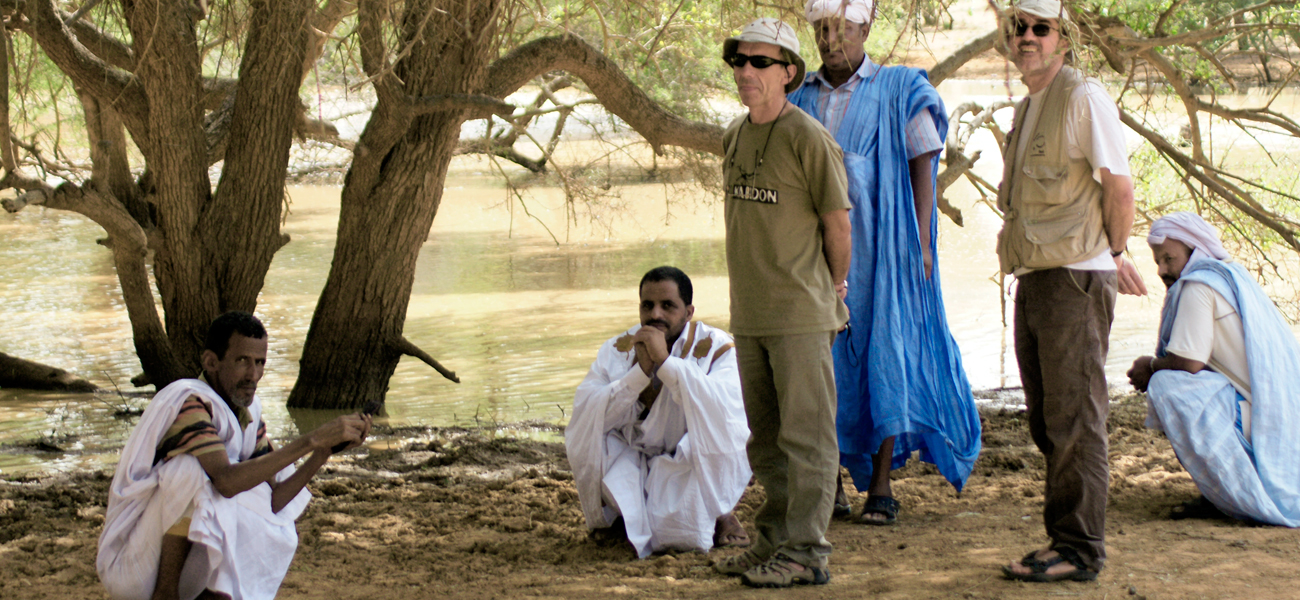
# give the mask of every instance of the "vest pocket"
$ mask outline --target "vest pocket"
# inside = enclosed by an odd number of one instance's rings
[[[1084,236],[1086,214],[1079,213],[1064,215],[1049,221],[1030,222],[1026,220],[1023,224],[1024,236],[1032,245],[1034,257],[1027,262],[1027,266],[1034,266],[1038,264],[1074,259],[1086,252]]]
[[[1038,164],[1025,164],[1022,168],[1022,172],[1025,177],[1023,183],[1026,187],[1023,191],[1024,197],[1033,198],[1033,202],[1049,205],[1061,204],[1069,200],[1064,188],[1068,175],[1068,165]]]

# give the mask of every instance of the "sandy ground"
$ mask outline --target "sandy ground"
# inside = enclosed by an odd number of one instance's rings
[[[588,540],[562,445],[497,437],[466,430],[396,431],[375,440],[396,450],[358,450],[335,459],[310,487],[316,497],[298,524],[302,543],[279,598],[364,598],[368,600],[429,598],[722,598],[731,597],[856,598],[1296,598],[1299,585],[1300,531],[1225,521],[1170,521],[1163,517],[1170,507],[1197,494],[1164,438],[1140,427],[1146,409],[1138,397],[1118,401],[1110,416],[1112,478],[1107,530],[1110,558],[1098,581],[1091,583],[1027,584],[1003,580],[997,567],[1046,542],[1040,525],[1043,461],[1030,442],[1022,414],[1007,411],[985,414],[984,450],[964,492],[959,495],[928,465],[914,464],[895,472],[895,491],[905,508],[897,525],[877,528],[835,520],[827,537],[835,545],[830,585],[781,591],[751,590],[709,569],[719,552],[667,555],[637,561],[629,549],[600,547]],[[92,567],[110,473],[95,473],[45,479],[0,481],[0,598],[105,598]],[[763,496],[761,488],[751,486],[737,511],[746,526]]]

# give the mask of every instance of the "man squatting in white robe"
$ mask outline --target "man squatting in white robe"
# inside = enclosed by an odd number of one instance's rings
[[[1160,275],[1168,289],[1163,311],[1156,356],[1138,357],[1127,374],[1135,388],[1148,394],[1147,426],[1164,431],[1178,457],[1204,496],[1178,506],[1170,514],[1170,518],[1230,517],[1290,527],[1300,526],[1300,436],[1295,435],[1300,415],[1300,346],[1274,303],[1241,265],[1232,262],[1213,228],[1195,213],[1179,212],[1153,222],[1148,239]]]
[[[97,572],[114,599],[274,598],[296,551],[297,535],[293,520],[305,509],[311,494],[303,488],[330,456],[336,444],[351,448],[363,442],[371,426],[371,417],[356,414],[340,417],[279,449],[272,449],[261,418],[262,405],[254,391],[264,371],[268,347],[266,330],[252,314],[234,311],[218,317],[211,325],[202,355],[203,379],[181,379],[167,386],[152,399],[126,444],[110,489],[106,519],[98,550]],[[295,471],[293,463],[310,452],[310,457]]]
[[[566,431],[566,447],[586,521],[595,538],[604,532],[620,538],[619,520],[639,558],[667,549],[708,551],[712,546],[748,546],[749,538],[732,513],[752,475],[745,451],[749,435],[732,338],[721,330],[691,320],[694,311],[690,279],[674,267],[660,267],[647,272],[640,285],[640,324],[603,344],[589,372],[577,389],[572,417]]]

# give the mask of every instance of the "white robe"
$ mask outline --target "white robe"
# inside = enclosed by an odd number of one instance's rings
[[[296,550],[297,536],[294,521],[311,499],[305,488],[278,513],[271,512],[271,488],[266,482],[228,499],[218,493],[195,456],[184,454],[154,466],[152,462],[159,443],[176,418],[184,401],[195,394],[212,408],[214,425],[224,443],[231,464],[247,460],[255,449],[257,428],[261,418],[261,402],[256,396],[249,408],[251,423],[241,430],[237,417],[213,389],[201,380],[183,379],[168,385],[153,398],[126,444],[110,489],[106,519],[98,550],[96,569],[109,594],[116,599],[148,599],[155,585],[164,533],[193,506],[188,537],[193,544],[182,574],[179,597],[192,600],[205,589],[230,595],[234,600],[274,598]],[[279,481],[293,472],[292,465],[276,476]]]
[[[662,549],[711,549],[716,519],[734,509],[752,476],[745,451],[749,435],[732,339],[724,331],[693,321],[682,333],[657,373],[664,386],[643,422],[637,419],[644,408],[637,396],[652,381],[637,364],[634,352],[623,339],[636,333],[640,325],[605,343],[576,394],[572,417],[565,433],[567,451],[588,528],[608,527],[620,513],[623,517],[629,539],[641,558]]]

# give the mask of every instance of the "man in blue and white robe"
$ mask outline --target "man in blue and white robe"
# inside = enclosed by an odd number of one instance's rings
[[[1148,240],[1167,290],[1156,355],[1137,358],[1128,374],[1135,388],[1147,391],[1149,406],[1147,426],[1164,430],[1179,459],[1207,501],[1220,511],[1234,518],[1291,527],[1300,526],[1300,391],[1300,346],[1279,310],[1243,267],[1231,261],[1212,227],[1193,212],[1169,215],[1153,223]]]
[[[833,351],[838,399],[837,429],[842,461],[859,490],[869,492],[860,522],[875,524],[891,523],[899,507],[892,495],[888,470],[902,466],[913,451],[921,450],[921,459],[934,465],[960,491],[980,450],[980,422],[958,348],[948,328],[937,272],[935,186],[939,156],[948,127],[943,102],[923,70],[899,66],[881,67],[871,62],[863,47],[875,14],[870,0],[809,0],[805,14],[815,31],[823,68],[808,74],[803,85],[788,99],[821,122],[843,148],[850,193],[853,247],[847,302],[851,326],[838,337]],[[837,510],[848,510],[843,495],[837,497]]]

